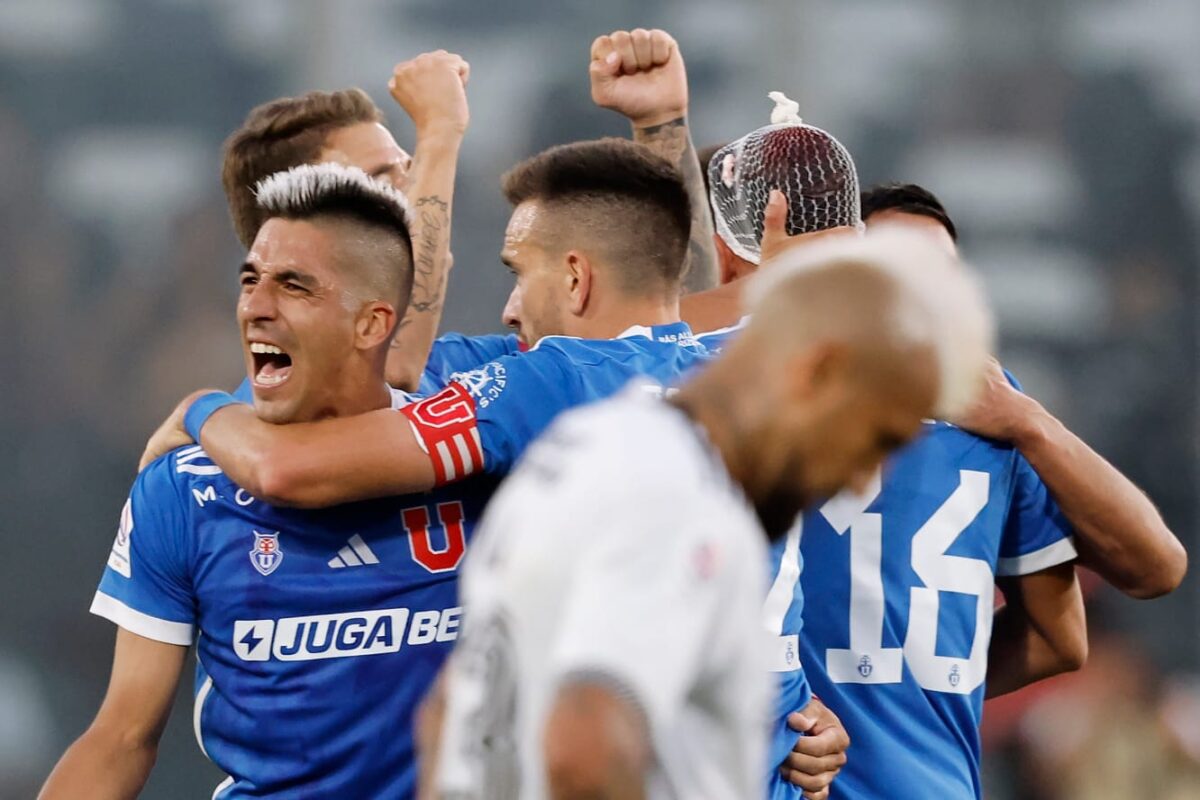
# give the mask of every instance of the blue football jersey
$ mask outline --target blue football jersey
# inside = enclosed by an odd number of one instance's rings
[[[830,796],[860,800],[898,796],[919,800],[981,798],[979,733],[994,605],[994,577],[1028,575],[1075,558],[1071,530],[1046,488],[1027,461],[1012,446],[980,438],[944,422],[928,423],[924,435],[891,458],[874,486],[860,497],[842,493],[802,518],[801,549],[807,566],[800,584],[810,603],[805,609],[801,652],[813,689],[840,717],[855,744]]]
[[[459,564],[494,484],[487,478],[425,494],[309,511],[275,508],[255,499],[230,481],[197,445],[170,452],[141,472],[134,486],[91,610],[140,635],[176,645],[197,644],[194,721],[200,749],[230,777],[213,792],[213,798],[414,797],[416,776],[413,728],[415,711],[453,645],[461,621],[456,582]]]
[[[430,395],[442,389],[457,373],[466,371],[502,357],[520,352],[519,340],[515,334],[493,334],[472,336],[456,333],[449,333],[435,339],[417,392],[422,395]]]
[[[1030,574],[1076,557],[1069,527],[1046,488],[1025,459],[1010,446],[980,438],[942,422],[929,424],[924,436],[890,459],[881,482],[860,498],[842,494],[805,517],[772,552],[779,565],[767,605],[769,625],[783,612],[785,633],[799,633],[801,658],[810,686],[841,719],[854,743],[847,763],[832,786],[831,797],[864,800],[886,797],[957,799],[980,797],[979,741],[987,647],[990,640],[995,576]],[[696,336],[710,351],[718,354],[746,320],[733,327]],[[799,791],[774,778],[771,797],[799,797]],[[777,752],[796,737],[777,719]],[[787,583],[796,591],[791,606],[784,611]],[[787,548],[797,542],[801,553],[793,560]],[[781,695],[780,716],[793,710]],[[804,596],[820,600],[805,606]]]
[[[405,409],[422,444],[431,457],[439,485],[483,472],[504,476],[528,446],[563,410],[610,396],[637,377],[645,377],[650,387],[675,385],[682,375],[710,358],[684,322],[650,327],[635,327],[614,339],[600,340],[548,335],[527,352],[503,357],[469,371],[456,373],[447,388]]]

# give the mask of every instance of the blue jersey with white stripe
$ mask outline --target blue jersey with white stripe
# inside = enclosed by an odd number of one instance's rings
[[[981,438],[943,422],[929,423],[922,437],[889,459],[878,482],[860,498],[844,493],[805,515],[787,540],[799,539],[799,564],[807,566],[796,589],[796,605],[803,609],[800,651],[812,689],[840,717],[854,744],[847,763],[832,786],[831,797],[860,800],[900,796],[917,800],[980,798],[979,733],[994,597],[994,576],[1020,576],[1075,558],[1070,528],[1048,491],[1026,460],[1011,446]],[[718,353],[740,326],[697,338]],[[802,596],[820,600],[805,607]],[[772,594],[782,590],[778,576]]]
[[[771,656],[773,670],[777,673],[778,685],[771,728],[772,732],[769,751],[767,796],[775,800],[796,799],[802,797],[802,790],[782,778],[779,773],[779,767],[795,745],[799,734],[787,726],[787,715],[804,707],[811,701],[812,691],[804,668],[800,640],[804,622],[804,594],[799,580],[804,567],[798,528],[790,532],[788,536],[773,543],[770,548],[770,571],[772,582],[764,607],[764,619],[769,635],[773,638]],[[746,324],[744,319],[738,325],[697,335],[698,341],[714,355],[720,355],[729,340]]]
[[[317,511],[281,510],[254,499],[230,481],[197,445],[163,456],[139,475],[123,514],[120,530],[91,610],[135,633],[172,644],[198,643],[194,724],[201,749],[229,776],[214,798],[413,797],[416,779],[413,727],[415,710],[447,655],[458,632],[457,568],[494,484],[487,478],[423,495],[361,503]]]
[[[476,523],[499,478],[561,410],[612,394],[636,376],[646,376],[649,385],[670,384],[708,357],[684,323],[632,329],[614,341],[550,337],[528,354],[501,358],[465,374],[447,357],[442,366],[455,371],[453,386],[416,406],[436,409],[448,390],[469,396],[480,466],[460,463],[455,480],[479,471],[470,480],[420,496],[357,504],[314,512],[273,508],[252,498],[229,481],[198,446],[173,452],[145,470],[136,483],[92,610],[136,633],[182,646],[198,640],[196,734],[207,755],[231,776],[214,797],[412,796],[415,790],[413,715],[458,632],[457,567]]]
[[[839,714],[855,744],[851,757],[836,781],[831,796],[858,800],[899,795],[913,799],[981,798],[979,733],[994,605],[994,577],[1027,575],[1075,558],[1069,526],[1030,464],[1011,446],[980,438],[944,422],[928,423],[922,437],[895,455],[885,466],[880,480],[862,496],[840,495],[804,517],[801,550],[810,568],[802,577],[803,592],[822,601],[805,609],[802,653],[815,691]]]

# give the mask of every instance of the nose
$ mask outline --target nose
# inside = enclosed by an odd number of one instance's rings
[[[519,330],[520,326],[521,305],[519,293],[515,287],[510,295],[502,312],[502,322],[505,326]]]
[[[238,309],[239,318],[244,321],[250,322],[275,318],[277,309],[274,293],[266,280],[261,280],[255,284],[244,287],[240,299]]]

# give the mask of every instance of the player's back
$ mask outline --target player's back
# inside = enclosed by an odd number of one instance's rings
[[[122,531],[92,609],[134,632],[160,639],[162,630],[178,634],[177,645],[197,638],[195,731],[202,751],[231,776],[215,794],[215,798],[344,796],[409,797],[415,794],[415,749],[411,734],[415,710],[456,639],[461,613],[457,597],[457,569],[488,495],[483,477],[472,492],[456,486],[417,497],[397,498],[313,511],[275,508],[259,501],[232,483],[198,446],[173,452],[149,467],[134,486]]]
[[[764,538],[755,516],[705,441],[684,414],[636,386],[618,397],[563,416],[531,450],[490,505],[463,581],[463,600],[471,616],[467,633],[451,661],[448,710],[439,775],[440,788],[450,797],[543,798],[542,725],[559,686],[574,676],[609,683],[645,714],[655,753],[647,792],[650,798],[743,798],[760,794],[767,675],[764,670],[759,606],[763,585]]]
[[[979,438],[940,421],[886,464],[881,479],[861,497],[843,493],[802,518],[801,548],[805,566],[801,585],[808,602],[804,611],[803,660],[813,690],[840,716],[854,743],[848,763],[835,782],[830,796],[855,800],[898,796],[920,800],[952,800],[981,797],[979,728],[994,604],[994,576],[1028,574],[1075,557],[1065,521],[1027,462],[1011,447]]]

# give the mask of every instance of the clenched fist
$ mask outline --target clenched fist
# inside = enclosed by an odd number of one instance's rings
[[[397,64],[387,85],[392,96],[411,118],[418,133],[433,127],[463,134],[469,123],[469,113],[465,90],[469,78],[470,66],[461,56],[442,50],[437,50]]]
[[[598,105],[618,112],[630,119],[634,126],[641,128],[662,124],[686,115],[688,104],[687,80],[684,63],[675,40],[663,30],[636,29],[632,31],[618,31],[597,38],[592,44],[590,69],[592,99]]]

